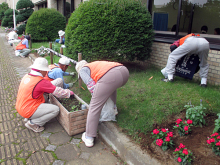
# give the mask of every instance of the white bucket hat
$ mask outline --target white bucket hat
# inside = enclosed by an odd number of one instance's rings
[[[88,63],[84,60],[83,60],[79,62],[78,61],[75,67],[76,70],[79,75],[79,73],[80,71],[85,64],[86,64]]]
[[[34,65],[32,65],[28,68],[31,68],[43,71],[50,71],[52,70],[48,68],[48,62],[45,58],[41,57],[40,57],[36,58],[36,59],[33,64]]]
[[[64,31],[60,30],[58,33],[60,37],[64,35],[66,33]]]
[[[70,64],[70,60],[67,58],[62,57],[62,58],[59,59],[59,63],[61,64],[70,66],[69,62]]]

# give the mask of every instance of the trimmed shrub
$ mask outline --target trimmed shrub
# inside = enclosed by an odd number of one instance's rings
[[[21,35],[22,33],[23,35],[24,30],[25,32],[26,24],[24,24],[17,27],[17,31],[18,29],[17,34]]]
[[[16,20],[19,24],[19,22],[23,22],[29,18],[34,11],[33,9],[34,5],[32,1],[28,0],[19,0],[16,5],[16,9],[19,10],[19,13],[17,17],[16,16]]]
[[[30,8],[28,7],[33,8],[34,6],[34,5],[32,1],[28,0],[19,0],[16,5],[16,8],[17,10],[25,8]]]
[[[4,16],[2,22],[2,26],[5,27],[13,27],[14,26],[13,19],[13,9],[9,9],[5,11]],[[15,15],[18,14],[17,10],[15,10]]]
[[[59,37],[58,35],[58,31],[60,30],[64,30],[66,25],[66,21],[64,16],[60,13],[54,9],[43,8],[41,9],[33,12],[33,13],[29,18],[27,22],[26,29],[25,33],[31,34],[32,40],[37,41],[52,41]]]
[[[66,31],[66,37],[65,41],[67,56],[77,60],[77,53],[80,52],[83,54],[83,59],[88,61],[101,60],[107,60],[120,61],[127,60],[132,61],[136,59],[139,60],[143,60],[150,56],[151,48],[152,43],[154,34],[152,29],[153,25],[151,16],[146,7],[146,6],[141,4],[141,2],[132,0],[91,0],[80,4],[78,8],[74,11],[69,19]]]

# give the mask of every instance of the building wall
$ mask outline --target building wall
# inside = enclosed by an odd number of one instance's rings
[[[161,69],[165,67],[167,62],[168,57],[170,53],[170,44],[157,42],[154,42],[152,46],[152,51],[151,56],[146,62],[157,67]],[[212,50],[210,50],[209,53],[208,60],[209,66],[208,79],[208,83],[212,84],[213,85],[220,85],[220,51]],[[199,79],[200,81],[199,72],[194,75],[193,79]]]

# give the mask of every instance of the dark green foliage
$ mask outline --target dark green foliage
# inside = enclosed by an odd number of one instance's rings
[[[17,10],[25,8],[33,8],[34,6],[33,2],[29,0],[19,0],[16,5],[16,8]]]
[[[17,23],[22,22],[28,19],[34,11],[32,8],[27,8],[29,9],[20,10],[18,15],[16,17],[16,21],[19,22]]]
[[[21,35],[21,33],[22,35],[25,30],[26,26],[26,24],[22,24],[24,25],[19,25],[21,26],[17,27],[18,32],[17,30],[17,34]]]
[[[6,16],[14,15],[13,14],[13,9],[7,9],[4,14]],[[16,11],[15,9],[15,15],[19,14],[18,13],[17,9]]]
[[[5,11],[4,16],[2,22],[2,26],[5,27],[13,27],[14,26],[13,17],[13,9],[9,9]],[[18,13],[17,9],[16,11],[15,9],[15,15],[19,14]]]
[[[128,60],[132,61],[136,58],[138,60],[143,60],[150,56],[152,42],[154,34],[152,27],[152,19],[145,5],[142,5],[140,1],[126,0],[91,0],[81,4],[78,8],[74,11],[69,19],[66,31],[66,38],[65,43],[68,56],[74,59],[77,59],[77,53],[80,52],[84,54],[83,58],[88,61],[101,60],[108,60],[119,61]]]
[[[2,20],[4,16],[4,12],[8,9],[9,9],[8,4],[6,2],[2,2],[4,3],[0,4],[0,20]]]
[[[33,12],[33,13],[29,18],[26,27],[26,33],[31,34],[32,39],[36,41],[52,41],[59,37],[58,35],[58,31],[60,30],[64,30],[66,25],[65,17],[60,13],[54,9],[43,8],[41,9]]]

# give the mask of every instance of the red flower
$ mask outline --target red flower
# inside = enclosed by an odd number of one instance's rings
[[[183,119],[177,119],[176,124],[179,124],[182,120]]]
[[[211,135],[211,137],[219,135],[218,134],[216,131],[215,133]]]
[[[187,124],[192,124],[194,122],[192,120],[188,119],[187,122]]]
[[[210,139],[208,139],[207,142],[209,144],[211,144]]]
[[[184,145],[181,143],[180,142],[179,148],[185,148],[185,145]]]
[[[179,162],[183,161],[182,160],[180,157],[176,160]]]
[[[161,130],[162,132],[166,132],[167,130],[162,128]]]
[[[167,135],[169,137],[173,137],[173,132],[168,132]]]
[[[158,146],[162,146],[163,142],[163,140],[162,139],[158,139],[157,138],[156,143]]]
[[[185,132],[185,134],[188,134],[188,132]]]
[[[217,139],[220,139],[220,136],[218,136]]]
[[[220,146],[220,141],[216,143],[216,146]]]
[[[182,153],[186,155],[188,155],[188,150],[187,149],[183,149]]]
[[[180,150],[179,148],[176,148],[175,151],[176,152]]]
[[[169,137],[165,137],[165,141],[168,142],[170,141],[170,138]]]
[[[156,129],[154,129],[153,132],[153,134],[158,134],[160,132]]]
[[[176,125],[176,127],[179,127],[179,125]]]
[[[212,138],[210,139],[209,139],[211,143],[214,142],[216,141],[214,140],[216,139]]]
[[[186,131],[188,131],[188,127],[190,126],[185,126],[184,129]]]

